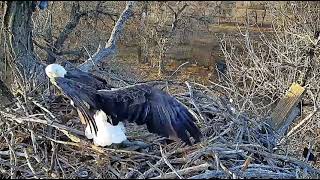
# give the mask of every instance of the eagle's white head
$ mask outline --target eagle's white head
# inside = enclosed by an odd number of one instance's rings
[[[57,64],[51,64],[49,65],[45,68],[46,75],[50,78],[59,77],[64,77],[64,76],[67,72],[61,65]]]

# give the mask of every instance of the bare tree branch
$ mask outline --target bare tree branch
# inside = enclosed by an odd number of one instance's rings
[[[87,72],[91,70],[94,66],[99,64],[110,57],[111,56],[115,54],[116,48],[116,42],[118,39],[123,30],[124,26],[126,22],[133,14],[132,8],[135,3],[134,1],[129,1],[126,6],[125,10],[123,12],[120,16],[115,26],[114,27],[109,39],[107,43],[106,44],[105,48],[101,49],[102,50],[97,51],[93,57],[88,59],[86,62],[83,63],[78,67],[82,70]]]
[[[70,20],[67,24],[64,29],[60,34],[58,38],[54,44],[54,46],[56,49],[60,49],[69,35],[77,25],[79,22],[81,17],[87,14],[85,13],[81,13],[80,11],[80,7],[79,2],[75,2],[77,3],[73,4],[71,15],[71,19]]]
[[[173,33],[177,26],[178,20],[179,20],[179,16],[184,10],[188,5],[189,4],[184,4],[184,6],[179,9],[178,9],[177,13],[169,4],[166,4],[169,9],[173,12],[174,16],[174,20],[172,24],[171,23],[171,28],[170,33],[171,31],[170,35]]]
[[[81,17],[87,15],[87,12],[80,12],[80,6],[79,2],[77,2],[73,4],[72,8],[69,22],[66,25],[63,30],[59,35],[57,39],[54,43],[52,50],[53,53],[58,54],[57,52],[61,49],[63,45],[66,40],[76,27],[79,24]],[[48,54],[48,63],[54,63],[56,59],[56,58],[49,53]]]

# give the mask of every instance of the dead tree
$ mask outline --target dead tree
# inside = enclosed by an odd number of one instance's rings
[[[171,24],[170,25],[170,29],[167,29],[167,25],[166,22],[161,23],[162,19],[158,18],[158,21],[155,22],[155,27],[154,25],[155,31],[155,39],[158,49],[159,53],[158,60],[159,64],[158,69],[158,75],[162,74],[164,70],[164,63],[165,55],[167,51],[169,48],[170,44],[172,44],[172,37],[175,35],[176,31],[179,27],[179,25],[178,25],[181,20],[180,16],[183,11],[189,6],[186,2],[182,7],[180,7],[176,10],[171,6],[167,3],[165,3],[166,7],[169,9],[173,16],[173,19]]]
[[[14,91],[24,95],[36,88],[40,85],[45,83],[47,79],[44,72],[45,64],[39,62],[34,54],[34,50],[32,38],[33,23],[31,19],[32,13],[32,1],[6,1],[4,11],[3,18],[1,39],[5,40],[4,45],[5,43],[4,52],[6,52],[6,58],[10,60],[9,62],[10,72],[12,74],[11,78],[6,80],[6,84],[10,84],[16,88],[9,88],[14,90]],[[93,67],[110,58],[116,51],[116,42],[122,31],[126,22],[133,14],[132,8],[135,2],[128,2],[126,8],[120,16],[105,47],[97,51],[94,56],[79,66],[81,70],[90,71]],[[56,41],[58,48],[67,37],[66,36],[63,36]],[[75,11],[78,7],[74,7]]]

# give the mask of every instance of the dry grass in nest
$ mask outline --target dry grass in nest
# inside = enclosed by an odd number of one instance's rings
[[[70,114],[72,108],[64,101],[55,102],[37,97],[28,98],[26,102],[19,101],[4,110],[0,110],[0,128],[1,132],[0,161],[0,170],[2,178],[133,178],[216,178],[319,178],[320,171],[307,163],[274,150],[276,138],[264,123],[263,119],[250,119],[244,114],[238,113],[228,101],[212,92],[209,88],[190,83],[188,88],[184,87],[184,93],[176,94],[175,97],[186,104],[202,117],[198,123],[204,135],[203,142],[190,146],[186,146],[180,142],[175,142],[167,144],[162,142],[160,137],[149,133],[143,128],[128,123],[127,130],[130,141],[135,142],[133,146],[121,145],[102,148],[94,146],[92,142],[83,137],[83,130],[76,114]],[[69,119],[61,119],[66,116],[69,112]]]

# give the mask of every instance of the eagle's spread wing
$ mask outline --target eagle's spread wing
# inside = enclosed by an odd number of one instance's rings
[[[60,77],[56,77],[58,78],[54,78],[54,80],[59,89],[71,100],[73,101],[74,105],[80,113],[79,114],[80,118],[85,121],[85,123],[89,125],[92,132],[93,129],[96,134],[97,130],[97,126],[93,117],[94,114],[97,109],[96,104],[94,101],[96,98],[97,92],[94,88],[72,80]]]
[[[140,84],[112,90],[97,90],[92,87],[86,85],[66,78],[55,78],[56,84],[65,95],[73,101],[74,105],[80,112],[87,124],[97,132],[97,128],[93,116],[97,110],[103,110],[106,114],[111,116],[114,125],[118,124],[121,121],[125,121],[134,122],[139,125],[146,124],[149,132],[163,136],[176,139],[179,138],[191,146],[190,135],[194,138],[196,142],[199,142],[202,136],[199,129],[194,122],[198,117],[184,105],[168,94],[156,88],[154,88],[145,84]]]
[[[113,88],[106,80],[95,75],[91,73],[84,72],[75,67],[70,67],[70,69],[68,69],[67,73],[65,76],[65,78],[69,79],[85,84],[94,88],[98,90],[99,89],[109,89]]]
[[[134,122],[139,125],[146,124],[149,131],[166,137],[179,138],[191,146],[190,135],[194,138],[196,142],[199,142],[202,136],[199,129],[194,122],[197,118],[196,114],[188,110],[188,108],[173,97],[166,93],[160,90],[144,84],[140,84],[114,90],[99,90],[98,93],[100,97],[98,100],[106,114],[110,115],[112,117],[113,123],[117,124],[120,121],[126,120],[130,122]]]

